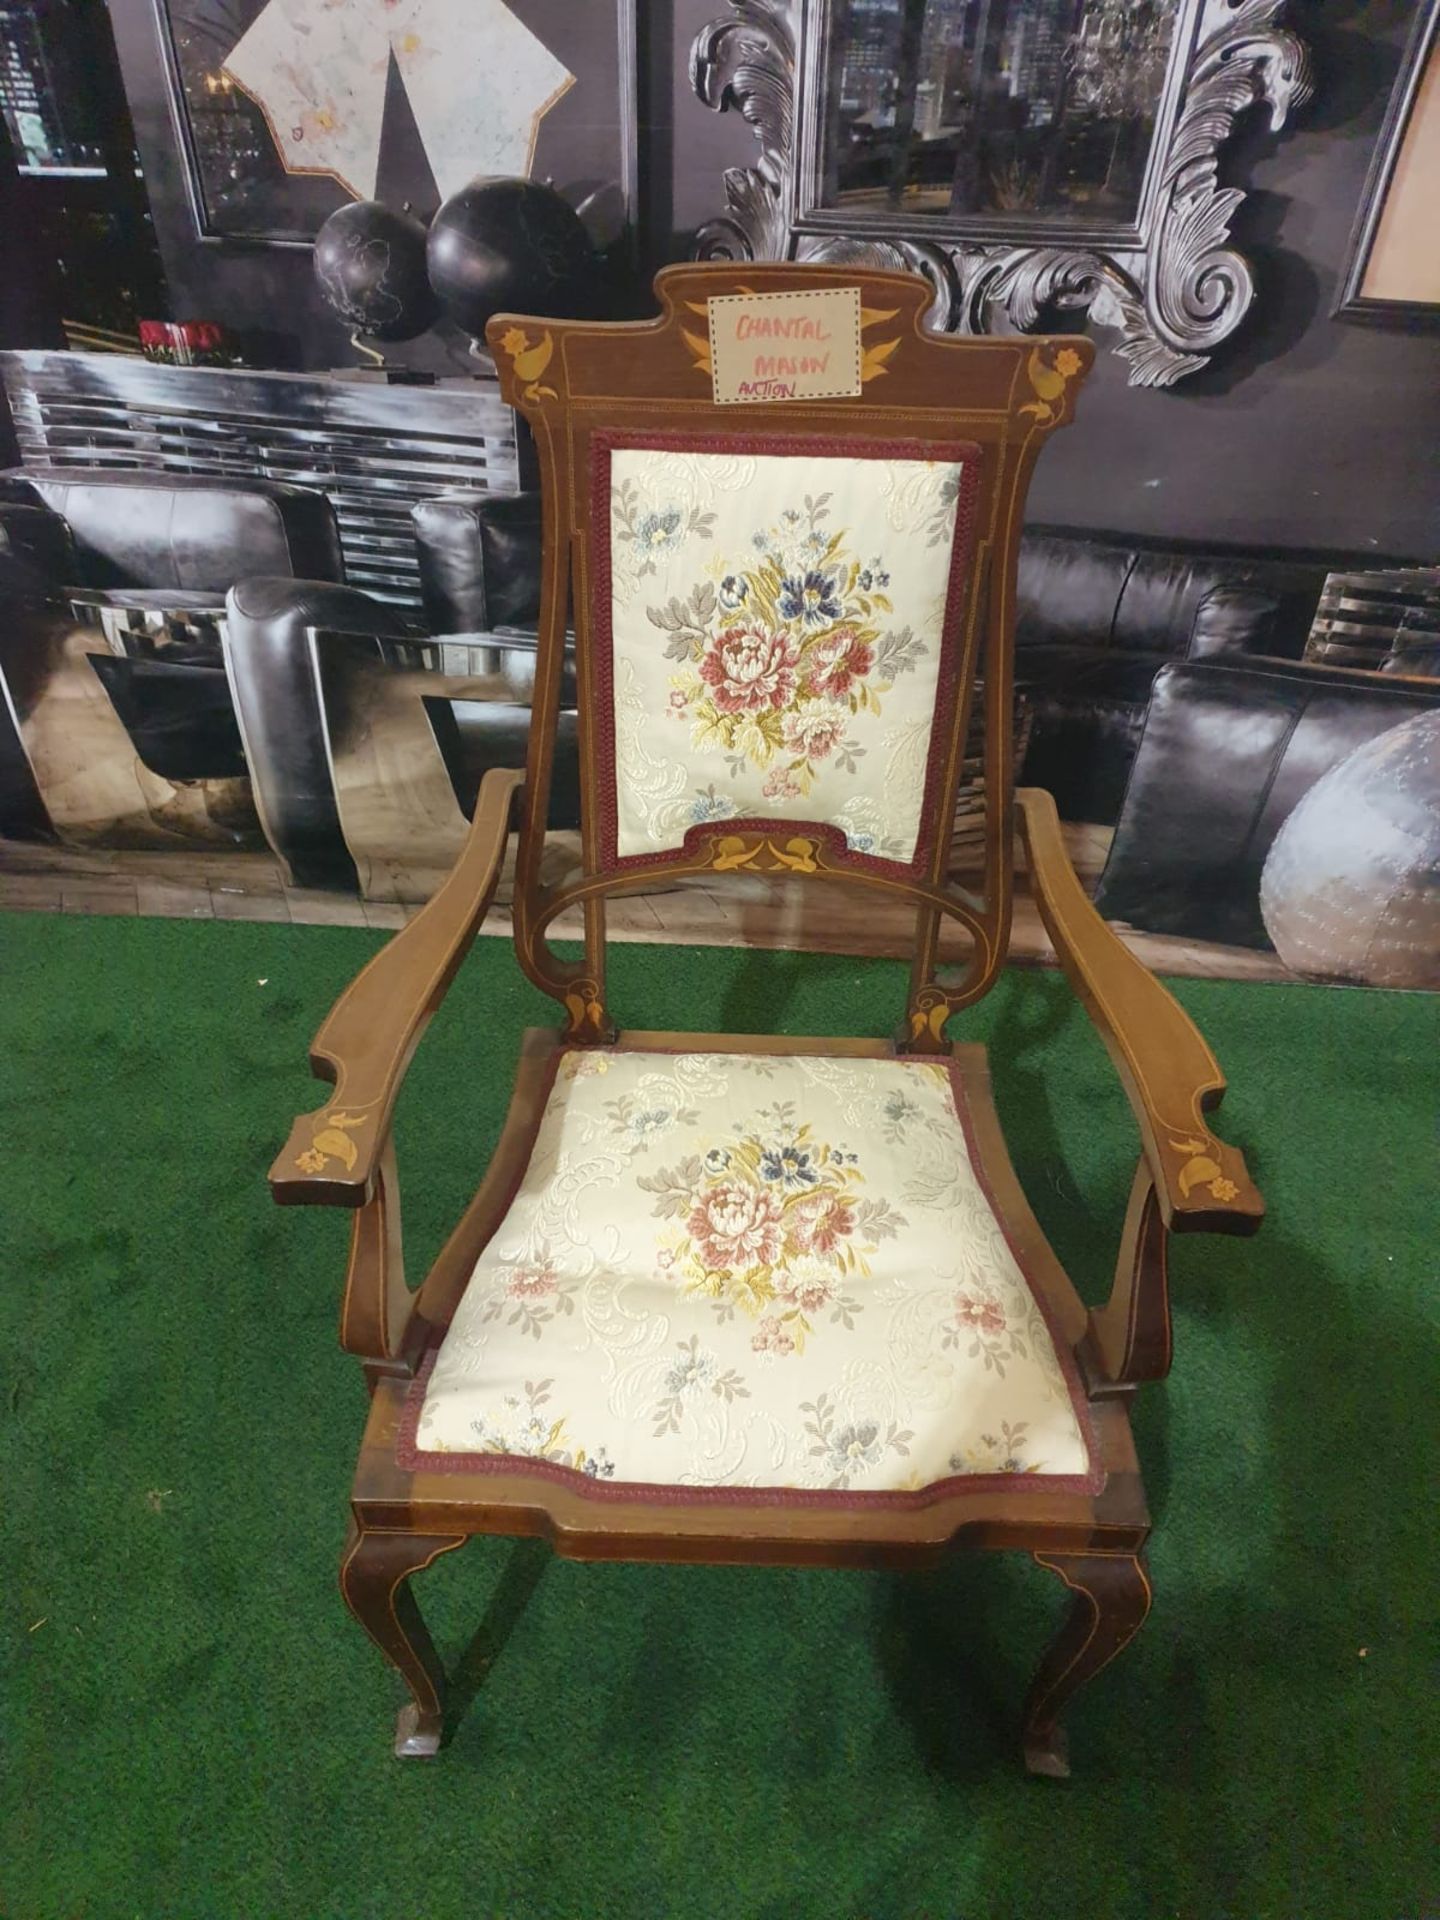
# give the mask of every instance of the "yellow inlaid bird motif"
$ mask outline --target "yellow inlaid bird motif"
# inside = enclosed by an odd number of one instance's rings
[[[548,330],[533,344],[521,328],[510,328],[501,336],[500,347],[510,356],[517,378],[526,383],[522,389],[522,398],[533,402],[545,397],[554,398],[558,397],[553,387],[538,385],[540,378],[548,368],[554,352],[554,337]]]
[[[1072,348],[1062,348],[1056,353],[1053,364],[1047,363],[1041,348],[1031,350],[1027,364],[1027,374],[1031,387],[1039,398],[1017,409],[1021,415],[1033,415],[1039,425],[1049,425],[1060,416],[1060,406],[1068,381],[1080,372],[1083,364],[1081,355]]]

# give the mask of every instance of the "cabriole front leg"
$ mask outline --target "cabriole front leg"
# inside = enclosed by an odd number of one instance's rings
[[[463,1545],[467,1536],[441,1536],[385,1531],[362,1531],[352,1523],[340,1569],[340,1590],[351,1613],[404,1680],[412,1696],[397,1717],[395,1747],[397,1757],[434,1756],[442,1737],[445,1683],[443,1667],[408,1584],[411,1576],[427,1567],[443,1553]]]
[[[1065,1732],[1058,1721],[1075,1693],[1124,1649],[1142,1625],[1150,1608],[1152,1591],[1143,1559],[1140,1555],[1101,1553],[1070,1555],[1034,1553],[1036,1562],[1056,1572],[1076,1596],[1059,1632],[1042,1661],[1026,1703],[1023,1731],[1024,1758],[1029,1773],[1065,1778],[1070,1772]]]

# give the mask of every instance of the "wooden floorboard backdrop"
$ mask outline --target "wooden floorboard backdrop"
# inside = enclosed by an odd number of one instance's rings
[[[0,910],[244,920],[399,928],[420,909],[414,904],[288,887],[268,853],[126,851],[73,848],[0,840]],[[610,934],[618,940],[774,948],[867,956],[905,955],[909,950],[912,913],[886,906],[863,890],[736,876],[721,888],[694,884],[610,903]],[[1127,944],[1153,970],[1170,974],[1260,980],[1292,979],[1275,954],[1126,931]],[[1021,876],[1017,894],[1011,958],[1045,965],[1055,958]],[[1093,886],[1104,862],[1111,830],[1081,825],[1065,827],[1067,844],[1083,880]],[[489,936],[509,936],[510,923],[504,887],[483,928]],[[574,836],[552,835],[555,863],[565,867],[573,858]],[[579,933],[578,912],[555,923],[555,938]],[[965,953],[963,937],[952,931],[943,956],[957,960]]]

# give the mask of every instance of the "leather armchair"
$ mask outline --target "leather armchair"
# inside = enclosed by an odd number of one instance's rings
[[[225,664],[260,819],[270,845],[294,886],[358,890],[358,877],[342,833],[327,752],[312,651],[311,629],[321,627],[371,638],[378,658],[391,657],[389,642],[401,643],[412,631],[402,614],[359,590],[327,581],[262,576],[241,580],[227,594],[224,642]]]
[[[343,579],[343,561],[333,509],[325,495],[313,489],[256,479],[225,479],[126,470],[56,468],[7,474],[19,504],[33,503],[63,523],[73,569],[55,571],[65,586],[100,591],[162,590],[203,596],[213,604],[235,582],[240,570]]]
[[[429,631],[435,635],[487,631],[508,627],[534,630],[539,617],[541,520],[539,493],[521,493],[513,496],[464,494],[420,502],[411,512],[419,555],[423,603]]]
[[[0,724],[0,831],[18,837],[47,837],[52,825],[25,736],[45,727],[40,709],[56,672],[98,675],[141,763],[166,780],[234,779],[245,772],[218,640],[201,627],[193,643],[170,645],[154,658],[123,659],[109,653],[98,636],[94,648],[59,645],[62,632],[75,630],[65,602],[83,596],[89,603],[217,613],[236,577],[259,569],[339,581],[344,569],[335,517],[327,497],[313,489],[254,479],[226,480],[137,470],[57,469],[0,473],[0,678],[5,696]]]
[[[1286,817],[1320,776],[1370,738],[1440,704],[1440,680],[1268,660],[1170,663],[1157,673],[1117,829],[1094,902],[1105,917],[1145,931],[1261,948],[1270,946],[1260,915],[1259,882],[1267,853]]]
[[[225,645],[226,663],[266,836],[297,885],[355,889],[358,877],[342,833],[325,739],[313,652],[315,630],[370,636],[380,657],[409,664],[401,643],[514,629],[533,633],[539,610],[540,496],[463,494],[426,499],[412,509],[425,615],[422,631],[393,608],[358,590],[298,579],[245,579],[229,595]],[[524,767],[529,733],[529,710],[523,703],[439,697],[425,701],[429,722],[459,806],[468,814],[488,769]],[[572,677],[563,693],[549,820],[555,828],[578,823],[578,751]]]

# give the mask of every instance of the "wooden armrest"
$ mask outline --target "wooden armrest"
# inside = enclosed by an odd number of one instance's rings
[[[1137,1118],[1164,1225],[1173,1230],[1255,1231],[1265,1208],[1238,1151],[1213,1137],[1201,1115],[1219,1105],[1226,1084],[1216,1059],[1188,1015],[1099,915],[1082,889],[1065,850],[1053,797],[1041,789],[1016,789],[1033,888],[1041,916],[1065,972],[1110,1052]]]
[[[505,852],[514,800],[525,779],[521,770],[492,769],[482,779],[472,824],[456,864],[423,910],[368,963],[339,999],[318,1031],[309,1056],[315,1076],[334,1083],[334,1095],[320,1110],[299,1116],[268,1177],[277,1203],[361,1207],[370,1197],[389,1133],[396,1095],[415,1048],[459,967],[494,896]]]

